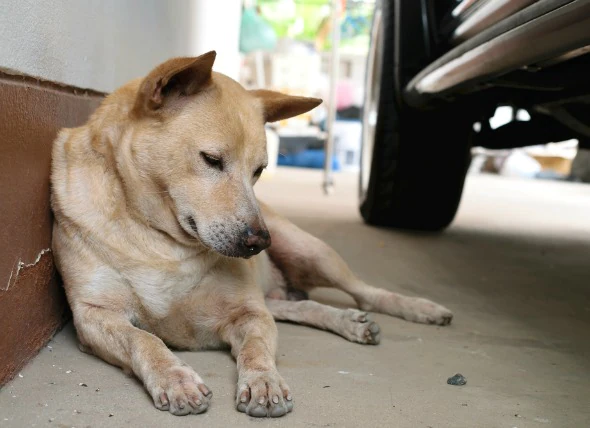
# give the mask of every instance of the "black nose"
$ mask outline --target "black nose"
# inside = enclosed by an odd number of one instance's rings
[[[250,228],[249,226],[243,234],[241,245],[241,252],[243,253],[242,257],[250,257],[259,253],[270,246],[271,242],[270,233],[265,229]]]

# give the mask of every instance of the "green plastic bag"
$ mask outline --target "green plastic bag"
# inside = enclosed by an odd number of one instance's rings
[[[255,8],[248,8],[243,11],[241,22],[240,35],[240,51],[243,53],[247,53],[259,50],[273,50],[277,43],[277,35],[271,26],[257,13]]]

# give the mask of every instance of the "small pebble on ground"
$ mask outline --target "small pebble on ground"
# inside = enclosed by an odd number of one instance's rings
[[[466,384],[467,382],[466,378],[463,375],[459,374],[455,374],[455,375],[447,379],[447,384],[457,386],[461,386]]]

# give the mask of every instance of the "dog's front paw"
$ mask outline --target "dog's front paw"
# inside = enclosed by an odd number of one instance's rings
[[[254,417],[279,417],[284,415],[293,409],[293,403],[291,394],[288,386],[276,370],[271,370],[262,372],[247,372],[240,375],[238,383],[238,389],[236,398],[237,410]]]
[[[196,414],[205,412],[208,408],[212,393],[197,374],[189,366],[174,366],[164,371],[160,376],[155,376],[153,384],[148,386],[149,391],[154,401],[155,407],[161,410],[166,410],[175,415],[179,415]]]
[[[443,306],[433,302],[427,299],[421,298],[406,297],[403,303],[403,318],[410,321],[428,324],[447,325],[451,323],[453,316],[452,312]]]

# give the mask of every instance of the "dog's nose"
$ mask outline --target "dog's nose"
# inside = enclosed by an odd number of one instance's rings
[[[255,255],[259,253],[270,246],[271,240],[268,230],[248,227],[244,233],[242,243],[243,248],[245,257],[249,257]]]

